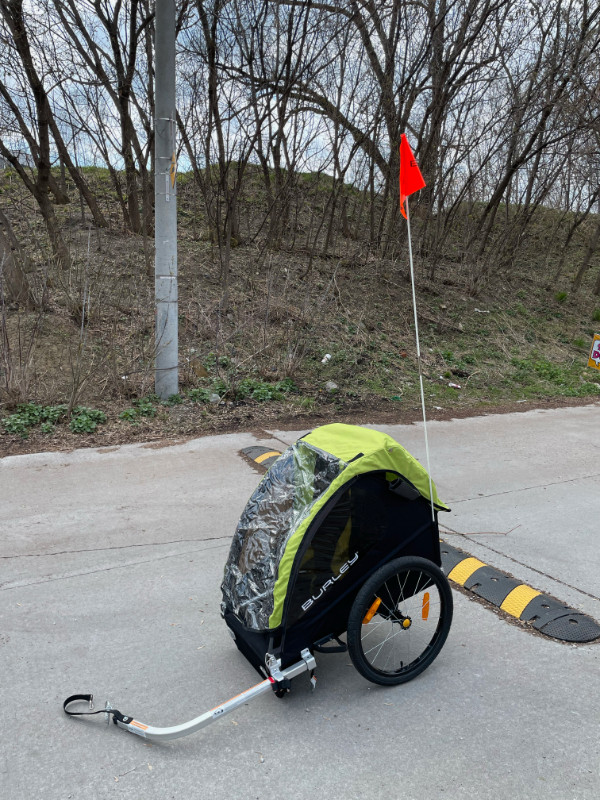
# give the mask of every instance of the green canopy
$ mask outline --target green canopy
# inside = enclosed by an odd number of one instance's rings
[[[312,505],[308,516],[304,517],[288,539],[280,561],[277,577],[273,591],[273,611],[269,619],[269,629],[275,629],[281,623],[283,608],[295,555],[312,520],[333,494],[354,477],[368,472],[383,471],[399,474],[413,485],[425,499],[431,502],[429,474],[418,461],[390,436],[379,431],[352,425],[333,423],[316,429],[303,437],[301,441],[335,457],[346,465],[329,486]],[[436,488],[432,481],[433,505],[439,510],[449,511],[448,507],[439,499]]]
[[[225,571],[223,584],[224,608],[230,608],[250,630],[274,630],[282,624],[284,606],[296,557],[304,539],[316,516],[332,497],[356,477],[370,473],[383,473],[391,485],[397,478],[415,499],[420,495],[439,510],[449,510],[440,500],[427,472],[416,459],[391,437],[379,431],[352,425],[334,423],[320,427],[295,442],[273,464],[249,500],[237,526]]]

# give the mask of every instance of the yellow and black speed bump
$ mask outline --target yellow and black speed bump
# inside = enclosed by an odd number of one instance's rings
[[[600,638],[600,625],[592,618],[563,604],[556,600],[471,556],[467,553],[442,541],[441,545],[442,567],[449,580],[469,590],[514,617],[529,624],[544,635],[564,641],[573,642],[589,642]]]
[[[519,581],[488,566],[483,566],[477,570],[465,583],[465,587],[484,599],[496,606],[501,606],[506,597],[515,589],[520,585]]]
[[[281,452],[268,448],[260,446],[252,446],[241,450],[241,453],[247,458],[266,472],[268,469],[281,454]]]

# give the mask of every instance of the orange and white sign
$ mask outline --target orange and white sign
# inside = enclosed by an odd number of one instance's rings
[[[588,366],[595,368],[600,370],[600,334],[596,334],[593,341],[588,362]]]

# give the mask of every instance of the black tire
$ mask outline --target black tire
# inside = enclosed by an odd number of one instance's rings
[[[420,557],[402,557],[385,564],[368,579],[357,594],[348,618],[347,639],[349,654],[356,669],[368,680],[379,685],[396,685],[413,679],[430,665],[443,647],[451,625],[453,609],[452,593],[446,577],[434,563]]]

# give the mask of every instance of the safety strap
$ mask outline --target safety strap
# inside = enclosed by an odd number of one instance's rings
[[[102,713],[112,715],[114,723],[120,722],[127,724],[133,721],[133,717],[123,715],[118,709],[110,708],[93,710],[93,694],[79,694],[68,697],[63,704],[63,709],[66,714],[70,716],[80,716],[102,714]],[[90,710],[77,712],[68,710],[67,706],[76,701],[88,702]]]

